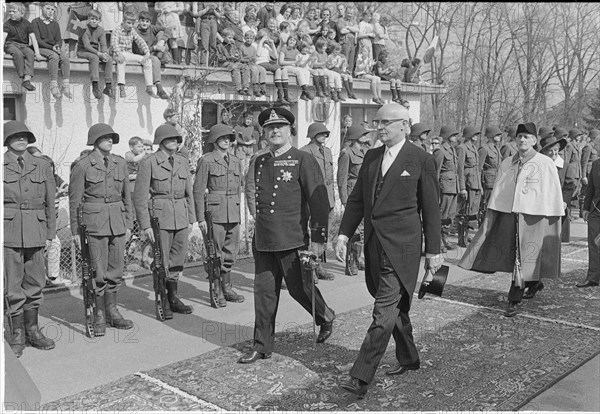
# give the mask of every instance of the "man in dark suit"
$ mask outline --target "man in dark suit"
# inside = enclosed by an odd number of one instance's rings
[[[367,152],[355,186],[348,199],[340,227],[336,249],[337,258],[341,261],[345,259],[347,242],[363,218],[366,244],[366,280],[368,290],[375,299],[372,324],[369,328],[348,380],[340,384],[342,388],[362,398],[366,393],[392,335],[396,343],[397,366],[387,371],[386,375],[400,375],[410,370],[417,370],[420,366],[419,356],[414,343],[409,315],[411,300],[417,281],[421,250],[421,240],[424,232],[426,258],[425,267],[435,273],[444,261],[440,253],[440,232],[439,189],[435,160],[432,155],[407,142],[409,113],[402,105],[391,103],[382,106],[375,115],[378,139],[385,145]]]

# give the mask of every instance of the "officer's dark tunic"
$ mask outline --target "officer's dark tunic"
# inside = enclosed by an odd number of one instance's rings
[[[253,248],[256,271],[254,293],[256,319],[254,332],[255,350],[262,353],[272,352],[274,343],[275,321],[280,292],[282,277],[285,277],[287,287],[291,296],[310,313],[311,311],[311,286],[303,284],[298,251],[307,247],[309,242],[308,223],[310,215],[311,227],[311,238],[313,242],[322,243],[327,242],[327,224],[329,209],[328,197],[322,174],[316,159],[310,154],[294,148],[288,144],[274,153],[268,152],[255,158],[254,170],[256,218]],[[319,290],[315,288],[316,323],[319,325],[333,321],[334,313],[326,304]]]

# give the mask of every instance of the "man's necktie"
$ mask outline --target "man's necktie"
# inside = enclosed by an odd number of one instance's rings
[[[172,167],[174,166],[174,158],[173,156],[169,156],[168,159],[169,162]]]
[[[22,170],[24,167],[24,160],[22,156],[19,156],[17,160],[20,167]]]
[[[383,159],[381,168],[382,170],[382,177],[386,174],[390,167],[393,161],[392,156],[390,149],[386,149]]]
[[[226,153],[226,155],[224,155],[224,160],[227,165],[229,165],[229,157]]]
[[[108,167],[109,161],[108,157],[104,157],[104,165],[107,169]]]

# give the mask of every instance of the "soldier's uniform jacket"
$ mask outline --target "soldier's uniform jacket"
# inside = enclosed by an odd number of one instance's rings
[[[324,244],[327,240],[327,229],[329,206],[326,189],[321,171],[316,160],[311,154],[292,147],[289,144],[275,153],[267,152],[255,158],[254,173],[256,217],[254,238],[255,246],[258,251],[283,251],[298,248],[309,244],[308,219],[310,214],[311,230],[311,241]]]
[[[338,160],[337,180],[340,199],[344,205],[347,201],[348,197],[351,193],[357,180],[358,176],[364,157],[364,152],[359,148],[357,149],[351,146],[341,150]]]
[[[434,151],[433,155],[436,161],[437,173],[439,181],[441,193],[450,194],[458,194],[459,190],[458,169],[458,157],[455,149],[449,142],[445,141]]]
[[[4,200],[4,246],[14,248],[28,248],[45,246],[47,240],[55,239],[56,233],[56,224],[55,201],[56,186],[51,163],[43,158],[37,158],[25,151],[23,157],[24,167],[21,169],[16,155],[10,151],[4,153]]]
[[[334,187],[334,178],[333,161],[331,149],[324,145],[321,149],[325,150],[321,154],[320,148],[316,143],[312,142],[299,149],[313,155],[317,160],[325,181],[330,208],[335,208]]]
[[[459,187],[461,191],[469,189],[472,190],[481,190],[481,182],[479,162],[479,155],[477,150],[471,141],[459,145],[456,150],[458,158],[458,171]]]
[[[133,198],[137,218],[142,229],[146,229],[151,226],[150,217],[150,210],[154,207],[155,214],[158,218],[161,230],[180,230],[188,227],[188,225],[196,221],[195,216],[191,177],[189,162],[184,156],[178,153],[173,153],[173,166],[171,166],[167,153],[160,149],[154,153],[150,154],[140,162]]]
[[[502,146],[500,150],[501,154],[503,160],[514,155],[518,152],[515,141],[510,141]]]
[[[580,178],[582,177],[581,172],[581,151],[579,147],[572,142],[569,142],[564,149],[564,154],[563,158],[566,166],[565,181],[567,183],[577,183]]]
[[[242,167],[240,159],[230,154],[229,157],[229,164],[226,163],[222,155],[215,150],[202,156],[198,163],[196,175],[193,187],[193,192],[195,203],[195,211],[198,221],[204,221],[205,214],[204,198],[206,189],[210,190],[206,197],[208,209],[212,214],[212,220],[216,223],[239,223],[240,219],[240,194],[242,171]]]
[[[484,189],[493,189],[499,167],[502,161],[502,157],[499,149],[494,143],[489,142],[479,149],[479,157],[481,168],[481,174],[482,184]]]
[[[255,204],[256,187],[254,173],[255,175],[255,167],[256,159],[260,156],[270,152],[268,148],[263,148],[254,153],[250,159],[248,169],[246,176],[245,187],[246,202],[249,211],[252,216],[256,216],[256,202]]]
[[[581,151],[582,156],[581,160],[583,177],[588,177],[591,171],[591,166],[594,161],[598,158],[598,151],[592,144],[588,142],[583,147]]]
[[[127,164],[124,158],[114,154],[108,154],[108,167],[106,167],[102,154],[95,150],[78,160],[71,170],[69,189],[70,219],[71,231],[74,236],[78,233],[77,210],[82,203],[83,222],[87,227],[89,234],[93,236],[108,236],[125,234],[127,229],[133,229],[133,211],[131,199],[131,189],[129,184]]]

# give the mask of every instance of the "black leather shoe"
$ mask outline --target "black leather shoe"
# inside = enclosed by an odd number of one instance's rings
[[[320,326],[320,330],[317,339],[317,343],[322,343],[326,341],[331,335],[333,330],[333,320],[329,323],[325,323]]]
[[[385,372],[386,375],[402,375],[406,373],[407,371],[416,370],[420,369],[420,361],[417,361],[416,363],[408,365],[403,365],[399,364],[397,365],[391,369]]]
[[[513,317],[518,313],[518,309],[517,308],[518,302],[509,302],[508,306],[504,314],[504,316],[509,317]]]
[[[351,377],[349,379],[344,381],[339,384],[340,387],[345,390],[356,395],[359,399],[363,399],[366,394],[368,387],[367,383],[357,378]]]
[[[530,287],[527,292],[523,296],[524,299],[532,299],[535,297],[536,293],[541,291],[544,287],[544,285],[541,281],[534,286]]]
[[[580,288],[593,287],[599,286],[599,283],[591,281],[584,281],[586,282],[576,284],[576,287]]]
[[[261,359],[266,359],[271,358],[272,354],[273,353],[261,353],[255,350],[252,350],[243,355],[238,361],[238,363],[247,364],[253,363]]]

